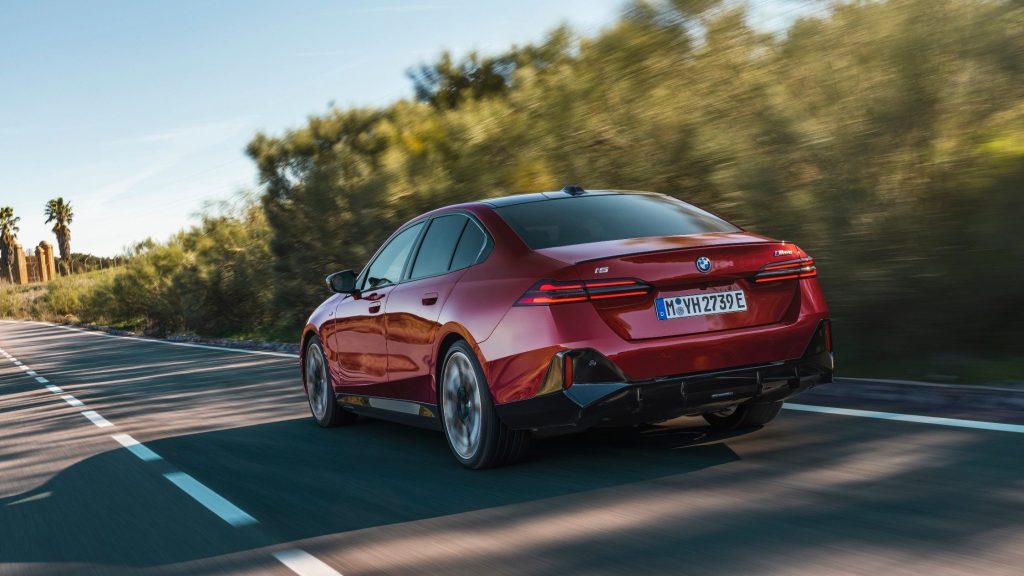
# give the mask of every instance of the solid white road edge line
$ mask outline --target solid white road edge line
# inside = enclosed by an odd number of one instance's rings
[[[312,555],[300,549],[289,549],[273,553],[275,558],[299,576],[343,576],[323,562]]]
[[[33,324],[62,329],[92,335],[119,338],[148,343],[153,343],[212,350],[217,351],[290,358],[298,358],[297,354],[257,350],[249,350],[191,343],[170,341],[111,334],[105,332],[95,331],[45,322],[37,321],[26,321],[0,320],[0,323],[10,323]]]
[[[783,407],[792,410],[828,414],[879,419],[885,420],[928,424],[973,429],[1019,433],[1024,433],[1024,425],[1010,424],[980,421],[937,417],[841,408],[823,406],[785,403]]]
[[[234,527],[244,526],[258,523],[257,520],[215,492],[183,472],[168,472],[163,476],[184,492],[209,510]]]

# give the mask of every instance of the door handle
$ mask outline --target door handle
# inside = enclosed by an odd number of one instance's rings
[[[375,313],[379,312],[381,308],[381,304],[379,303],[371,303],[368,309],[370,314],[371,313]]]
[[[438,293],[434,292],[424,294],[421,301],[423,305],[432,305],[436,303],[438,299]]]

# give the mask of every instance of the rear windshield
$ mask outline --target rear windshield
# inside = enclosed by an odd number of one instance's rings
[[[717,232],[737,232],[738,228],[707,212],[675,199],[659,195],[611,194],[538,201],[494,208],[497,212],[531,248],[536,249],[622,239],[660,236],[687,235]]]

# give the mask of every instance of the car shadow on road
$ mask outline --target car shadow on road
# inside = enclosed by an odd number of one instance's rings
[[[365,419],[349,427],[327,430],[317,427],[309,418],[302,418],[162,439],[146,443],[165,461],[145,464],[121,448],[92,457],[65,469],[35,490],[0,500],[0,562],[80,562],[140,566],[176,563],[311,537],[546,499],[693,472],[739,459],[719,438],[700,430],[650,436],[636,431],[597,430],[576,436],[537,441],[529,459],[512,466],[486,471],[467,471],[453,460],[440,433]],[[188,473],[261,521],[256,527],[235,529],[191,500],[160,476],[172,467]]]

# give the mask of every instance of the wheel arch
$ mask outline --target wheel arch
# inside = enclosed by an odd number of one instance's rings
[[[300,377],[304,390],[306,389],[305,360],[305,355],[306,349],[309,343],[314,336],[319,336],[318,332],[315,326],[309,323],[304,329],[300,338],[299,359],[299,365]]]
[[[438,346],[434,356],[435,362],[432,372],[433,395],[440,407],[440,383],[445,357],[453,344],[459,341],[465,341],[474,353],[477,361],[484,373],[486,382],[489,388],[491,379],[487,377],[486,364],[477,343],[463,326],[456,324],[450,324],[439,329]]]

